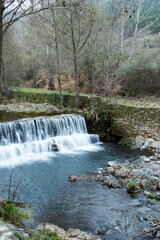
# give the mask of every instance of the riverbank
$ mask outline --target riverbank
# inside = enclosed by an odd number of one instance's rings
[[[42,239],[51,240],[94,240],[98,240],[102,239],[97,236],[90,234],[87,233],[78,229],[73,229],[71,228],[67,231],[66,231],[62,228],[58,227],[57,225],[46,223],[39,225],[36,229],[32,230],[25,229],[23,228],[19,228],[11,224],[9,224],[5,225],[4,223],[0,222],[0,226],[2,226],[6,229],[5,230],[0,236],[1,237],[5,237],[5,233],[11,236],[12,236],[11,240],[36,240]],[[7,238],[3,240],[8,240],[8,238]]]

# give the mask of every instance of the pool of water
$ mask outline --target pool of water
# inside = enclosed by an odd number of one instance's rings
[[[23,181],[21,187],[23,190],[21,197],[21,201],[32,203],[32,214],[34,221],[34,225],[43,222],[48,222],[60,225],[65,228],[74,227],[93,232],[97,219],[104,214],[103,203],[107,204],[107,208],[111,199],[108,201],[107,193],[102,186],[98,184],[86,182],[72,183],[68,182],[68,176],[73,175],[84,174],[88,171],[96,171],[100,168],[105,168],[108,161],[118,161],[122,162],[126,160],[132,161],[142,154],[142,152],[136,152],[112,143],[105,143],[101,145],[101,149],[92,152],[83,150],[72,153],[65,154],[57,153],[52,156],[48,156],[44,159],[40,158],[34,162],[15,167],[13,178],[13,187],[21,176],[23,176]],[[12,168],[10,164],[9,168],[0,167],[0,177],[6,187],[8,186],[10,172]],[[6,198],[5,192],[1,195]],[[105,214],[107,215],[107,209]],[[128,197],[130,199],[129,194]]]

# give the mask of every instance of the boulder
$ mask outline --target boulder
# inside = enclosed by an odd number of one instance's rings
[[[56,145],[55,143],[51,145],[52,152],[53,151],[59,151],[59,149],[57,145],[57,143]]]

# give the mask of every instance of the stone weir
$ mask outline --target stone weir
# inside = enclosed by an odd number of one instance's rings
[[[83,117],[76,115],[59,115],[61,116],[49,117],[41,117],[30,119],[24,119],[17,121],[12,122],[0,123],[0,164],[5,161],[9,161],[9,159],[16,159],[21,156],[25,157],[26,155],[33,154],[50,153],[54,151],[59,151],[61,152],[69,150],[71,151],[75,149],[79,148],[87,147],[95,143],[99,142],[99,135],[88,134],[86,125],[85,120]]]
[[[128,105],[117,103],[112,103],[112,101],[109,101],[104,98],[93,98],[91,102],[93,110],[97,113],[103,110],[103,117],[109,116],[108,117],[110,120],[110,127],[109,131],[111,135],[118,136],[123,139],[122,141],[128,145],[132,145],[135,148],[148,149],[155,150],[160,153],[160,107],[143,107]]]

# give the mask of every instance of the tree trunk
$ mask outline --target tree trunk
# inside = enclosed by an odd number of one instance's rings
[[[36,64],[36,59],[34,55],[33,60],[33,64],[32,68],[33,72],[33,88],[37,88],[37,77]]]
[[[76,45],[75,40],[74,25],[72,13],[71,14],[71,25],[72,41],[73,50],[74,60],[74,67],[75,75],[76,89],[75,88],[76,92],[76,97],[75,95],[76,103],[76,107],[79,108],[79,85],[78,70],[77,56]]]
[[[54,90],[54,74],[53,63],[52,58],[53,60],[52,54],[53,56],[52,49],[52,44],[49,44],[48,47],[48,65],[49,79],[49,90]]]
[[[61,80],[60,67],[59,52],[59,45],[57,35],[58,34],[57,29],[56,15],[56,11],[54,9],[53,11],[54,23],[55,33],[55,37],[56,53],[57,67],[58,77],[58,81],[59,91],[61,106],[63,106],[63,97],[61,87]]]
[[[121,54],[123,58],[124,55],[124,12],[123,10],[121,17]]]
[[[136,17],[135,24],[135,28],[134,32],[133,41],[130,54],[129,60],[131,60],[133,54],[137,47],[137,37],[139,25],[141,11],[142,9],[143,0],[139,0],[136,7],[137,8]]]
[[[74,61],[74,66],[75,74],[76,88],[76,107],[79,108],[79,83],[78,70],[77,57],[75,54]]]
[[[61,104],[62,107],[63,105],[63,97],[61,87],[61,81],[60,68],[59,53],[59,48],[58,41],[57,37],[55,37],[56,49],[56,55],[57,63],[58,77],[59,92],[60,96]],[[56,30],[55,33],[56,35]]]
[[[3,46],[3,31],[2,33],[3,29],[3,22],[2,20],[4,8],[3,2],[4,1],[0,0],[0,89],[1,93],[3,91],[3,87],[2,74],[3,57],[2,55],[4,53],[2,52]]]
[[[89,53],[87,58],[89,59],[87,59],[88,65],[88,76],[89,90],[92,94],[93,90],[93,59],[90,59],[89,55]]]
[[[54,90],[54,71],[52,66],[51,65],[50,63],[48,67],[49,75],[49,90]]]
[[[2,82],[4,83],[5,91],[8,91],[8,87],[7,84],[5,70],[4,63],[2,60]]]

